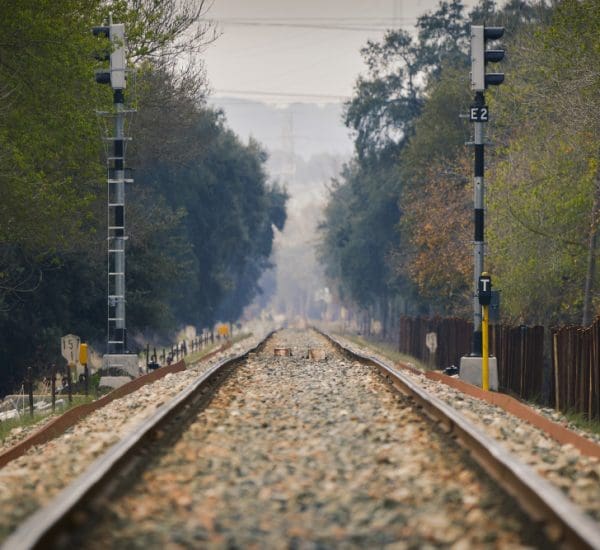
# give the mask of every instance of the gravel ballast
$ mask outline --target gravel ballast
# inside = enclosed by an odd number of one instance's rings
[[[251,547],[280,548],[381,547],[398,548],[451,547],[457,549],[477,547],[502,548],[551,547],[536,528],[449,437],[415,411],[412,402],[391,389],[372,368],[342,357],[320,336],[308,332],[282,331],[227,379],[206,409],[198,415],[171,451],[158,456],[138,482],[119,498],[115,498],[103,518],[97,517],[98,529],[85,538],[85,548],[190,548],[194,547],[225,548]],[[307,350],[316,347],[324,350],[325,360],[309,360]],[[292,357],[272,355],[275,348],[292,348]]]
[[[161,405],[179,393],[204,371],[221,359],[239,354],[255,346],[261,338],[251,337],[237,344],[207,361],[200,360],[185,371],[168,375],[151,384],[144,386],[135,392],[112,402],[82,420],[62,435],[45,444],[32,448],[25,454],[0,469],[0,542],[28,516],[40,507],[46,504],[68,484],[84,471],[96,458],[156,411]]]
[[[501,443],[512,453],[557,487],[576,504],[588,513],[591,517],[600,523],[600,461],[596,458],[583,455],[571,445],[562,445],[539,429],[500,408],[479,399],[474,398],[444,384],[403,370],[402,373],[460,412],[472,422]],[[362,347],[341,338],[347,348],[381,358],[386,363],[391,364],[390,360],[368,348]]]

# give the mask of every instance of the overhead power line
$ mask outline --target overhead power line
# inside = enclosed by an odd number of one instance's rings
[[[314,21],[369,21],[373,22],[406,21],[415,21],[419,18],[413,17],[393,17],[389,18],[383,17],[328,17],[315,16],[311,17],[220,17],[214,18],[214,20],[223,21],[274,21],[283,22]]]
[[[220,18],[222,19],[210,19],[209,21],[231,26],[266,27],[301,28],[324,30],[356,31],[365,32],[380,32],[391,28],[404,27],[413,27],[414,23],[405,23],[383,22],[379,25],[372,24],[368,26],[364,25],[341,24],[325,23],[296,22],[276,21],[252,20],[228,19]]]
[[[229,90],[219,89],[214,91],[216,93],[225,94],[248,95],[278,97],[301,97],[317,99],[334,99],[342,101],[349,99],[349,96],[326,94],[321,94],[285,92],[244,90]]]

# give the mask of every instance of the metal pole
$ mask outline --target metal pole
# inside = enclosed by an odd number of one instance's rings
[[[67,364],[66,371],[67,384],[68,392],[68,399],[69,403],[72,403],[72,387],[71,372],[71,368],[70,364]]]
[[[87,397],[89,393],[89,370],[87,362],[84,365],[84,384],[85,384],[84,388],[85,392],[85,396]]]
[[[482,356],[482,317],[481,306],[477,295],[478,281],[484,269],[484,248],[485,244],[484,233],[484,122],[474,122],[474,147],[475,151],[474,170],[474,249],[473,322],[474,330],[472,348],[472,356]],[[476,92],[475,105],[482,108],[485,104],[483,92]]]
[[[29,404],[30,416],[33,417],[34,415],[34,410],[33,387],[33,379],[32,368],[28,366],[27,373],[27,388]]]
[[[489,305],[482,305],[481,307],[483,311],[482,326],[482,389],[485,391],[489,391],[489,324]]]
[[[51,382],[52,404],[52,409],[53,413],[55,411],[56,399],[56,365],[52,363],[51,368]]]
[[[108,354],[121,354],[126,352],[125,285],[125,207],[124,164],[124,97],[123,90],[115,89],[113,95],[115,111],[115,132],[112,162],[113,168],[109,170],[108,190],[109,194],[108,201],[108,274],[109,278],[108,337]]]

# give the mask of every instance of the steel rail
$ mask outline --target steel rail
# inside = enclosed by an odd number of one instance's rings
[[[86,504],[98,496],[104,487],[113,482],[118,472],[125,468],[142,447],[160,434],[161,428],[170,422],[187,406],[192,406],[199,401],[204,402],[210,393],[207,389],[214,384],[216,388],[236,364],[242,361],[250,354],[259,350],[272,335],[274,331],[268,334],[254,347],[237,356],[220,361],[200,376],[171,400],[160,407],[152,416],[148,418],[96,460],[72,483],[67,486],[46,505],[35,512],[16,529],[1,545],[1,550],[19,550],[54,547],[58,540],[59,547],[70,525],[82,522],[80,516]]]
[[[524,511],[535,521],[548,528],[546,533],[551,533],[554,540],[563,544],[568,548],[585,548],[600,549],[600,525],[574,504],[560,491],[477,427],[460,413],[413,381],[402,372],[374,357],[349,348],[335,337],[319,329],[315,329],[333,343],[340,351],[363,362],[371,364],[401,392],[413,398],[429,417],[438,422],[450,433],[455,435],[461,444],[481,467],[508,493],[514,498]]]

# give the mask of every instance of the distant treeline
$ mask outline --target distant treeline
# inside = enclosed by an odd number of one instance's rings
[[[257,279],[268,264],[273,240],[273,227],[284,227],[287,193],[278,184],[268,184],[264,168],[266,157],[258,143],[243,144],[226,126],[222,115],[205,104],[207,82],[199,61],[182,68],[183,59],[200,59],[197,54],[213,37],[213,29],[201,20],[207,6],[195,0],[134,0],[114,3],[100,0],[62,0],[58,2],[19,0],[0,4],[3,38],[0,42],[0,278],[0,396],[21,382],[27,365],[40,372],[47,362],[59,359],[59,337],[71,331],[102,350],[106,335],[106,157],[103,143],[104,125],[112,123],[93,112],[112,109],[111,88],[94,83],[95,53],[102,46],[90,31],[112,12],[113,21],[125,23],[129,45],[129,64],[137,70],[128,77],[125,101],[138,112],[127,119],[126,134],[133,137],[126,150],[126,165],[133,169],[134,184],[127,184],[126,228],[127,240],[127,325],[130,336],[142,332],[164,337],[182,325],[209,326],[217,320],[234,321],[258,292]]]
[[[470,24],[505,27],[506,61],[488,66],[488,72],[505,72],[506,83],[485,93],[491,116],[485,132],[494,146],[486,148],[487,216],[487,271],[491,271],[496,289],[501,289],[503,315],[507,321],[533,324],[588,323],[599,310],[597,257],[600,203],[600,3],[596,0],[567,0],[556,2],[510,0],[499,8],[494,1],[482,0],[468,14],[461,0],[440,2],[437,9],[418,18],[416,37],[403,30],[389,30],[381,42],[369,42],[362,51],[367,67],[366,75],[357,80],[354,96],[346,105],[345,123],[355,134],[355,157],[333,184],[321,231],[320,256],[339,302],[385,320],[391,308],[412,314],[470,315],[473,286],[473,150],[465,146],[473,127],[464,117],[475,95],[470,89]]]

